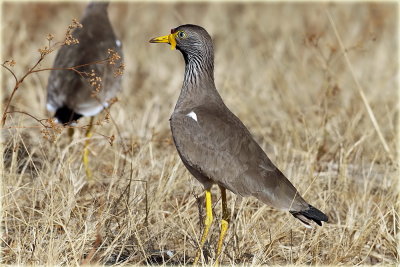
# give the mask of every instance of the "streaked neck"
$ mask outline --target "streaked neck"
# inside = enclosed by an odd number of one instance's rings
[[[189,56],[184,56],[186,65],[185,68],[185,72],[183,84],[177,103],[175,107],[175,111],[184,110],[188,108],[200,105],[206,102],[214,101],[223,102],[215,86],[214,79],[214,73],[213,56],[206,58],[197,55]],[[207,61],[204,59],[208,59]]]
[[[192,88],[201,87],[205,85],[209,85],[214,87],[214,69],[213,58],[212,54],[207,57],[200,54],[184,54],[185,63],[186,63],[185,67],[185,71],[183,84],[183,88]]]

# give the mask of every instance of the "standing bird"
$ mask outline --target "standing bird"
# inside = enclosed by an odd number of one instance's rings
[[[222,197],[222,213],[221,230],[217,247],[217,264],[221,251],[224,238],[229,225],[229,212],[227,208],[226,189],[242,196],[252,196],[277,209],[287,210],[309,228],[312,221],[321,226],[321,221],[327,222],[328,218],[324,213],[307,203],[292,184],[272,162],[253,138],[248,130],[244,125],[227,107],[216,89],[214,81],[214,56],[212,40],[206,30],[199,26],[187,24],[173,29],[169,35],[151,39],[150,43],[169,43],[172,49],[177,49],[182,53],[185,61],[185,71],[183,84],[180,95],[170,119],[170,124],[175,145],[183,163],[192,175],[204,186],[205,192],[206,211],[205,226],[200,242],[200,247],[195,259],[194,264],[198,262],[204,244],[213,219],[212,210],[211,194],[210,190],[213,184],[218,184]]]
[[[87,5],[81,20],[82,28],[77,28],[72,32],[73,37],[79,41],[79,44],[69,45],[63,45],[58,52],[55,60],[54,65],[49,77],[47,89],[47,109],[51,112],[55,112],[54,116],[58,122],[63,124],[68,125],[84,116],[91,116],[90,124],[86,132],[87,139],[91,136],[91,130],[94,116],[108,106],[108,101],[114,97],[121,88],[121,76],[115,77],[114,73],[113,66],[107,63],[99,64],[92,64],[107,58],[109,49],[111,49],[118,53],[122,60],[122,48],[121,43],[116,37],[108,16],[108,2],[92,2]],[[92,73],[101,79],[101,90],[94,95],[94,89],[90,84],[87,78],[74,71],[64,69],[77,66],[78,71],[84,73]],[[88,141],[86,141],[83,156],[83,160],[87,176],[90,178],[91,174],[88,164]]]

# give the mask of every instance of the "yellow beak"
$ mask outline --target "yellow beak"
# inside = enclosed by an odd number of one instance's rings
[[[170,34],[168,35],[154,38],[149,41],[151,43],[167,43],[171,45],[171,50],[177,49],[176,48],[176,42],[174,34]]]

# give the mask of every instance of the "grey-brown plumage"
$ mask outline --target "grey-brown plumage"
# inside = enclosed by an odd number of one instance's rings
[[[94,70],[97,76],[102,79],[102,86],[99,93],[93,98],[94,88],[90,86],[87,79],[75,72],[70,70],[52,70],[48,81],[47,92],[47,109],[52,112],[55,112],[55,116],[59,122],[64,124],[78,119],[83,116],[94,116],[107,106],[107,101],[114,97],[121,88],[121,76],[114,77],[112,66],[108,64],[91,64],[91,65],[78,68],[79,71],[90,72]],[[112,49],[120,55],[122,61],[122,50],[121,43],[116,37],[109,19],[107,10],[109,2],[91,2],[87,6],[81,19],[82,28],[75,29],[72,35],[79,41],[79,44],[67,45],[62,46],[56,57],[53,68],[67,68],[95,62],[101,60],[108,58],[108,49]]]
[[[183,86],[178,100],[170,120],[170,124],[174,141],[179,154],[184,164],[191,173],[202,183],[207,191],[214,183],[242,196],[252,196],[275,208],[289,211],[306,225],[313,221],[320,225],[322,221],[327,221],[328,217],[323,213],[306,202],[292,184],[272,162],[261,148],[255,141],[243,123],[227,108],[215,87],[213,72],[214,58],[212,40],[208,33],[201,27],[194,25],[184,25],[171,30],[171,35],[163,37],[155,38],[150,42],[168,42],[180,50],[184,57],[186,65]]]

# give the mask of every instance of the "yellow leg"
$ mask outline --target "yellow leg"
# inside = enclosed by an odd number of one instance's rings
[[[89,165],[89,151],[88,146],[91,140],[87,139],[85,142],[83,154],[83,161],[86,174],[88,180],[91,180],[92,178],[92,174]],[[90,138],[92,135],[91,129],[92,129],[94,117],[91,117],[89,126],[88,127],[86,131],[85,137],[87,138]]]
[[[212,211],[212,202],[210,189],[205,191],[206,211],[206,217],[204,223],[204,230],[201,238],[199,250],[198,251],[195,259],[193,265],[197,265],[198,262],[202,253],[203,246],[207,238],[208,233],[212,223],[213,218]]]
[[[220,233],[217,247],[216,256],[216,260],[215,265],[217,266],[219,263],[220,256],[222,251],[223,242],[229,227],[230,215],[229,211],[227,207],[226,190],[226,189],[220,186],[221,195],[222,203],[222,216]]]
[[[70,139],[70,142],[72,142],[72,140],[74,132],[74,128],[73,127],[69,127],[71,128],[68,128],[68,135]]]

